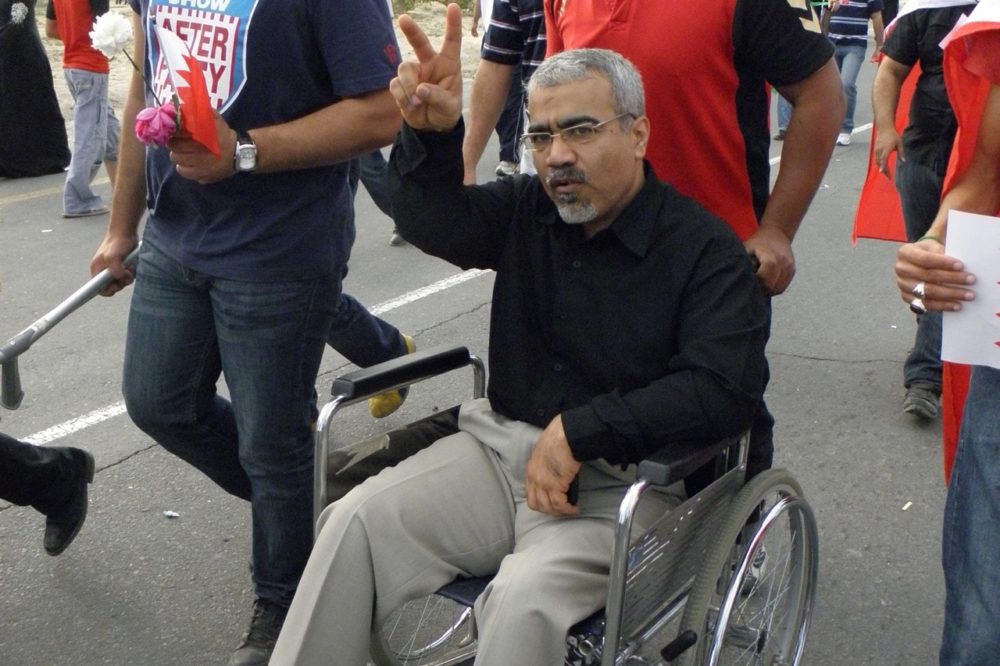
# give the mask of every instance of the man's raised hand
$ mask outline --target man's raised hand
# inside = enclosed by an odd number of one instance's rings
[[[422,130],[447,131],[455,127],[461,117],[462,105],[461,38],[461,10],[457,4],[449,4],[446,10],[446,24],[444,38],[439,51],[435,52],[424,32],[409,15],[403,14],[399,19],[400,28],[413,49],[417,62],[407,61],[399,65],[396,78],[390,82],[390,90],[406,123],[415,129]]]

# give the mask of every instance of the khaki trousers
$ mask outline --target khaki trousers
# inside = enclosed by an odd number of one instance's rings
[[[557,518],[528,509],[524,489],[524,469],[540,430],[526,423],[508,420],[492,411],[485,399],[463,404],[459,419],[460,431],[371,478],[323,512],[319,534],[273,654],[271,666],[327,664],[363,666],[367,660],[370,630],[406,601],[430,594],[456,577],[497,574],[475,605],[480,640],[476,665],[561,665],[567,629],[604,605],[615,521],[619,503],[629,484],[620,470],[585,463],[580,474],[579,517]],[[678,503],[675,497],[653,494],[645,500],[636,521],[639,528]]]

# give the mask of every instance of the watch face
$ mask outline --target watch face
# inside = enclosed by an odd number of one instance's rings
[[[238,168],[242,171],[248,171],[255,168],[256,160],[256,151],[254,145],[247,145],[243,146],[240,146],[238,153]]]

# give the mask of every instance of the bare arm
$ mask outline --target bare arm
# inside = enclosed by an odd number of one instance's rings
[[[938,213],[928,233],[932,235],[939,234],[943,240],[947,230],[947,212],[952,209],[966,212],[993,215],[1000,209],[1000,85],[993,85],[988,95],[980,126],[974,155],[969,167],[943,199]]]
[[[251,128],[249,132],[258,147],[258,172],[266,173],[309,168],[337,163],[372,151],[392,143],[401,121],[398,110],[388,90],[384,89],[358,97],[347,98],[314,113],[287,123],[256,129]],[[225,157],[231,164],[233,155],[231,150]]]
[[[513,67],[485,60],[480,60],[471,88],[465,135],[463,146],[463,158],[465,169],[465,184],[476,184],[476,168],[488,142],[489,138],[501,115],[513,77]]]
[[[391,143],[400,124],[399,114],[387,88],[361,96],[344,99],[306,116],[281,124],[258,128],[246,128],[257,147],[258,155],[256,173],[271,173],[325,166],[350,159]],[[233,156],[236,142],[236,132],[217,114],[216,123],[220,152],[218,158],[191,139],[175,138],[170,141],[170,157],[180,175],[203,184],[218,182],[234,174]]]
[[[131,131],[122,131],[120,140],[118,159],[118,173],[113,193],[111,212],[106,234],[91,262],[90,269],[93,275],[107,267],[116,279],[102,293],[109,297],[132,282],[133,272],[122,267],[122,260],[138,243],[138,226],[145,209],[145,148]],[[145,106],[144,83],[141,73],[133,71],[128,94],[124,104],[122,127],[129,128],[134,127],[136,114]],[[144,36],[139,15],[133,13],[132,20],[134,43],[134,60],[138,63],[144,62]]]
[[[887,176],[891,177],[888,167],[888,160],[891,153],[897,150],[899,160],[904,159],[901,137],[896,129],[895,120],[901,88],[912,67],[904,65],[885,55],[878,67],[873,86],[872,98],[876,136],[874,155],[880,171]]]
[[[974,155],[970,165],[943,199],[938,213],[927,234],[943,241],[946,237],[948,210],[994,215],[1000,208],[1000,86],[994,85],[990,91],[983,114]],[[926,282],[924,304],[928,310],[959,310],[962,301],[974,299],[974,293],[961,285],[971,285],[976,281],[973,275],[964,272],[962,262],[944,255],[942,243],[929,239],[903,245],[899,250],[895,268],[898,286],[904,301],[909,302],[913,299],[912,290],[916,282]]]
[[[61,38],[58,32],[57,25],[57,21],[52,19],[47,18],[45,25],[45,33],[48,38],[59,40],[61,41]]]
[[[832,152],[835,138],[843,118],[845,104],[838,70],[832,59],[803,81],[779,88],[779,92],[793,105],[794,109],[782,151],[781,166],[759,228],[745,243],[747,250],[759,259],[758,279],[769,294],[776,295],[782,293],[794,277],[795,267],[791,243],[821,180]]]
[[[884,25],[882,13],[881,11],[873,13],[871,18],[876,46],[876,51],[875,56],[877,57],[878,52],[882,49],[884,42]]]

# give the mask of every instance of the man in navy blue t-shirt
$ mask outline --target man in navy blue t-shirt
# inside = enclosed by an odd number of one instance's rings
[[[187,138],[175,135],[166,147],[144,147],[131,132],[123,132],[117,181],[107,233],[91,264],[93,273],[108,267],[117,280],[106,293],[114,293],[134,279],[121,260],[137,245],[140,217],[148,210],[128,324],[123,391],[132,421],[164,447],[195,466],[228,492],[252,502],[252,571],[256,601],[249,630],[229,664],[266,664],[312,546],[312,425],[316,417],[315,381],[353,234],[347,161],[392,141],[401,119],[387,88],[400,58],[386,0],[312,2],[308,0],[229,0],[220,4],[191,0],[131,0],[136,62],[143,63],[144,75],[134,74],[122,123],[130,128],[141,109],[173,94],[153,25],[171,30],[185,42],[204,73],[210,100],[216,111],[219,157]],[[218,396],[215,383],[224,375],[231,400]]]

